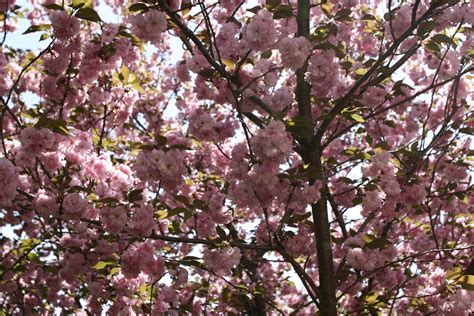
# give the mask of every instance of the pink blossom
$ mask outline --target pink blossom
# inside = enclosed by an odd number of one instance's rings
[[[19,184],[18,172],[13,164],[8,160],[4,158],[0,158],[0,187],[2,188],[0,191],[0,207],[8,207],[11,203],[16,194],[16,190]]]
[[[291,141],[285,129],[285,125],[281,122],[276,121],[272,121],[265,129],[259,131],[259,132],[252,140],[252,145],[257,155],[259,155],[261,158],[281,161],[291,150],[292,146]]]
[[[120,25],[118,24],[111,23],[107,23],[104,27],[101,36],[101,41],[105,44],[109,44],[114,38],[117,34],[118,34]]]
[[[361,248],[350,248],[347,253],[347,259],[348,264],[355,268],[359,270],[365,271],[369,271],[374,269],[375,267],[375,258],[368,256],[367,255]]]
[[[133,209],[133,214],[130,220],[130,229],[132,234],[142,236],[147,236],[151,234],[153,228],[155,228],[154,215],[154,209],[149,205],[144,206]]]
[[[61,40],[67,40],[77,35],[80,31],[80,23],[78,19],[69,15],[66,11],[58,11],[54,10],[51,14],[51,22],[54,36]]]
[[[83,215],[86,210],[88,206],[88,201],[81,194],[77,193],[70,193],[72,194],[67,194],[64,198],[63,203],[63,207],[65,215],[69,218],[73,218],[75,219],[79,218]]]
[[[380,191],[367,191],[364,200],[364,205],[363,207],[365,212],[368,214],[376,210],[381,207],[383,201],[383,197]]]
[[[162,150],[157,150],[155,149],[149,152],[142,151],[138,156],[134,166],[138,177],[144,180],[156,182],[157,181],[162,180],[166,186],[178,183],[185,171],[184,159],[185,153],[182,151],[174,149],[165,152]]]
[[[309,55],[311,51],[311,44],[306,38],[302,37],[296,37],[294,38],[284,38],[278,42],[278,48],[280,52],[283,64],[285,66],[293,70],[300,68],[306,60]]]
[[[39,214],[44,217],[48,217],[50,215],[56,215],[59,209],[59,206],[56,201],[56,197],[50,192],[45,191],[43,190],[39,190],[36,194],[34,201],[34,205]]]
[[[308,228],[304,224],[300,224],[298,228],[297,234],[289,238],[285,243],[285,247],[290,254],[296,258],[297,257],[302,255],[307,256],[314,252],[315,246],[316,248],[314,241],[312,232],[308,230]]]
[[[53,133],[49,130],[44,128],[36,129],[32,127],[27,127],[22,130],[20,139],[22,144],[22,148],[30,154],[33,155],[37,155],[43,152],[53,150],[55,146],[55,137]]]
[[[205,265],[215,272],[218,275],[223,276],[231,274],[231,269],[237,265],[240,261],[241,255],[240,249],[236,248],[226,247],[225,248],[212,250],[208,249],[204,251],[204,261]]]
[[[161,33],[167,29],[167,23],[166,16],[163,12],[155,10],[151,10],[143,14],[139,14],[131,17],[131,22],[132,26],[131,29],[134,34],[141,39],[145,41],[149,41],[153,43],[158,43],[161,38]]]
[[[249,24],[245,27],[244,32],[244,38],[248,44],[249,48],[259,51],[265,49],[271,48],[277,40],[277,33],[276,33],[274,21],[270,12],[266,10],[260,10],[259,14],[254,16]]]
[[[109,233],[113,234],[117,234],[121,232],[125,228],[127,221],[127,212],[125,208],[121,206],[116,207],[105,207],[100,210],[100,218],[103,223],[104,227]]]

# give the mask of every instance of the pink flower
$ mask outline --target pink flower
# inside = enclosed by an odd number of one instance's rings
[[[271,160],[280,161],[284,160],[285,156],[290,153],[292,147],[292,143],[288,133],[286,131],[284,123],[277,121],[272,121],[266,128],[259,131],[257,135],[251,140],[251,144],[253,149],[258,156],[262,158]]]
[[[382,206],[383,200],[381,192],[377,191],[367,191],[364,200],[363,208],[365,213],[368,214],[376,210]]]
[[[213,249],[215,250],[208,249],[204,251],[204,264],[218,275],[223,276],[231,274],[231,269],[237,265],[240,261],[241,255],[240,249],[236,248],[226,247],[222,249]]]
[[[142,272],[149,275],[152,275],[154,279],[161,277],[164,272],[164,261],[162,257],[156,257],[155,254],[156,250],[154,244],[150,241],[140,243],[136,243],[130,246],[121,256],[122,268],[122,272],[126,278],[136,278]]]
[[[311,43],[304,37],[297,37],[295,38],[285,38],[279,41],[278,46],[282,59],[283,65],[293,70],[296,70],[301,67],[309,55],[311,51]]]
[[[120,25],[118,24],[111,23],[107,23],[103,28],[103,30],[101,36],[101,41],[105,44],[109,44],[115,37],[118,34]]]
[[[76,193],[67,194],[64,198],[63,203],[63,207],[66,217],[76,219],[81,217],[87,209],[88,205],[88,200],[85,198],[80,194],[76,192]]]
[[[148,181],[155,182],[162,180],[164,185],[171,186],[175,185],[180,182],[182,176],[186,170],[184,163],[184,159],[185,155],[184,151],[174,149],[167,151],[153,149],[151,152],[143,151],[139,154],[135,162],[134,168],[139,178]]]
[[[235,23],[229,22],[231,23],[226,23],[221,26],[219,33],[216,38],[216,42],[219,48],[222,58],[231,60],[236,61],[240,55],[242,48],[242,44],[237,40],[236,36],[239,32],[238,27]]]
[[[56,197],[50,192],[45,191],[43,190],[39,190],[36,194],[33,202],[36,209],[40,215],[44,217],[48,217],[50,215],[56,215],[59,209],[59,206],[56,201]]]
[[[155,10],[151,10],[143,14],[136,15],[131,17],[131,29],[134,35],[135,35],[144,41],[149,41],[153,43],[157,44],[161,38],[161,33],[167,29],[167,21],[165,13]]]
[[[21,131],[21,135],[20,139],[22,144],[22,149],[30,154],[34,156],[46,151],[50,151],[54,149],[55,145],[55,137],[53,133],[49,130],[44,128],[36,129],[32,127],[26,127]]]
[[[304,255],[308,256],[315,252],[316,247],[314,241],[313,234],[308,230],[307,225],[301,224],[298,226],[298,230],[297,234],[291,237],[286,241],[285,246],[289,254],[295,258],[299,256]]]
[[[251,49],[259,51],[269,49],[271,49],[274,44],[277,40],[277,35],[273,18],[272,14],[266,10],[260,10],[258,15],[255,15],[250,23],[245,27],[244,32],[244,38],[247,44]]]
[[[270,101],[269,103],[272,107],[273,109],[277,111],[281,111],[286,108],[289,108],[292,104],[294,100],[294,95],[292,90],[288,87],[282,87],[278,89],[274,92],[274,94],[270,97]]]
[[[375,258],[369,254],[364,252],[363,249],[359,248],[350,248],[347,253],[347,260],[348,264],[355,268],[359,270],[365,271],[369,271],[375,268],[376,264]]]
[[[191,115],[190,119],[190,123],[188,129],[189,132],[194,135],[198,138],[204,140],[212,140],[216,138],[216,132],[217,126],[216,122],[212,116],[207,112],[203,111],[202,109],[198,109]]]
[[[150,205],[147,205],[132,209],[133,210],[132,216],[130,220],[130,230],[132,234],[140,236],[147,236],[151,234],[152,230],[156,225],[154,218],[154,208]]]
[[[385,89],[379,87],[373,86],[367,89],[363,95],[362,102],[365,105],[371,108],[374,108],[381,105],[386,100],[386,96],[387,94],[385,90]]]
[[[105,230],[114,235],[120,233],[125,227],[127,223],[127,212],[125,208],[121,206],[116,207],[105,207],[100,210],[100,219],[104,226]]]
[[[80,31],[80,23],[78,19],[69,15],[66,11],[59,11],[55,10],[51,13],[51,17],[50,17],[53,30],[53,35],[61,40],[67,40],[77,35]]]
[[[16,194],[16,190],[19,183],[18,173],[14,165],[8,160],[4,158],[0,158],[0,208],[10,206],[11,203]]]

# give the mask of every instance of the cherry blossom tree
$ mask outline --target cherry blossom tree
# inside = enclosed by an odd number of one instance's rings
[[[468,315],[474,313],[474,201],[472,172],[474,167],[473,44],[474,3],[467,0],[321,0],[211,1],[148,0],[144,2],[72,0],[0,1],[0,138],[0,315],[76,314],[81,315],[316,315],[356,314],[367,315]],[[42,49],[18,49],[8,40],[20,33],[35,37]]]

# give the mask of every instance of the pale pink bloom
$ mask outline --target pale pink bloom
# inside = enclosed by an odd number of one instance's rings
[[[271,49],[274,44],[277,40],[277,35],[273,18],[272,14],[264,9],[259,11],[259,13],[253,17],[251,23],[245,26],[244,33],[244,38],[247,44],[251,49],[259,51],[264,50]]]
[[[19,176],[15,166],[8,160],[4,158],[0,158],[0,208],[10,206],[11,203],[17,192],[16,191],[17,187],[20,183],[19,182]]]
[[[145,13],[132,16],[130,20],[132,25],[131,29],[134,35],[135,35],[144,41],[149,41],[155,44],[157,44],[161,38],[161,34],[167,29],[167,21],[165,13],[157,10],[151,10]]]
[[[66,11],[59,11],[55,10],[51,13],[51,17],[50,17],[53,30],[53,35],[61,40],[67,40],[77,35],[80,31],[80,23],[78,19],[69,15]]]
[[[311,51],[311,43],[304,37],[297,37],[295,38],[284,38],[278,42],[278,48],[280,52],[283,65],[293,70],[300,68],[306,60],[309,55]]]

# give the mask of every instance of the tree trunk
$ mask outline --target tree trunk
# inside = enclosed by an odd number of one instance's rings
[[[327,199],[322,189],[321,198],[316,204],[312,205],[312,212],[314,224],[314,231],[316,242],[318,266],[319,270],[319,292],[320,314],[324,316],[330,316],[337,315],[334,273],[329,218],[328,218]],[[297,71],[297,79],[296,96],[298,104],[299,114],[304,120],[311,122],[306,138],[299,139],[301,147],[301,155],[305,163],[310,163],[318,170],[316,178],[322,180],[324,176],[321,161],[321,155],[320,144],[313,144],[314,131],[312,121],[310,94],[311,94],[311,87],[304,79],[308,64],[307,62]],[[310,19],[310,0],[298,0],[298,7],[297,18],[298,32],[297,36],[309,37]],[[310,179],[310,184],[314,184],[315,179]]]

